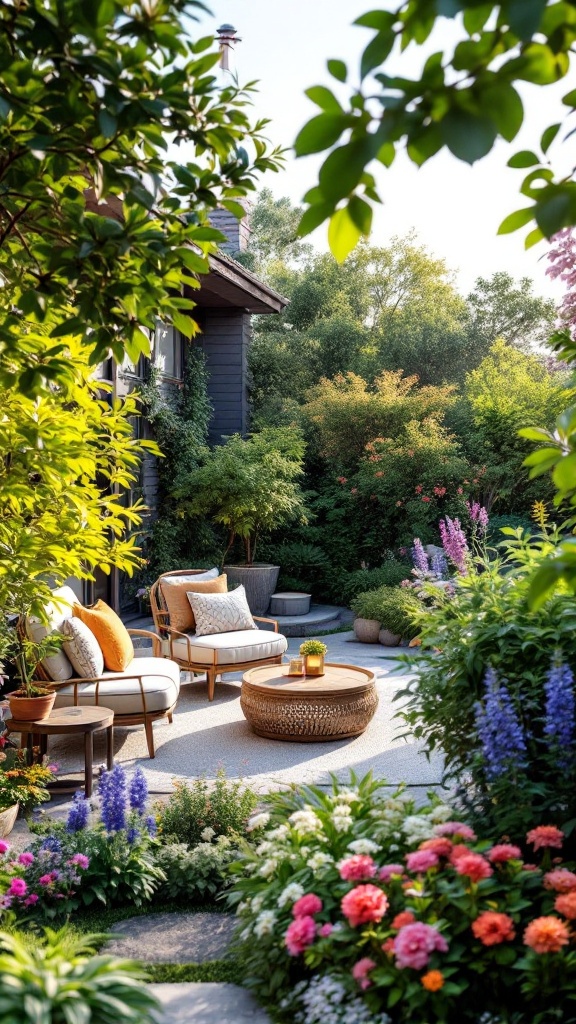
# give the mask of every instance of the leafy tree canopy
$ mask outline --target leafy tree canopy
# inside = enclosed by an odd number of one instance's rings
[[[220,204],[239,217],[244,211],[238,200],[252,190],[256,173],[278,167],[279,151],[271,152],[261,135],[266,122],[251,122],[249,107],[251,87],[220,86],[214,71],[220,56],[212,38],[191,32],[193,22],[207,9],[197,0],[36,0],[0,5],[0,275],[0,372],[3,385],[17,384],[26,394],[38,394],[51,381],[71,373],[67,350],[70,338],[82,338],[94,365],[111,353],[120,360],[126,351],[132,361],[149,349],[148,332],[159,315],[187,335],[194,334],[192,291],[199,286],[196,275],[207,271],[206,252],[223,236],[208,225],[207,214]],[[168,143],[186,148],[183,160],[173,159]]]
[[[306,93],[320,110],[301,130],[295,142],[297,156],[327,152],[317,183],[304,197],[308,207],[299,226],[303,236],[328,219],[330,248],[338,259],[344,259],[361,237],[369,234],[374,203],[380,202],[373,166],[390,167],[399,148],[419,167],[443,148],[470,165],[487,154],[499,139],[512,143],[524,121],[524,108],[517,86],[522,80],[543,87],[563,79],[569,73],[571,52],[576,36],[576,3],[572,0],[501,0],[497,3],[482,0],[403,0],[394,10],[372,9],[354,22],[374,32],[361,57],[360,85],[353,88],[344,103],[326,86],[313,86]],[[549,148],[564,128],[564,122],[549,125],[533,150],[516,152],[508,164],[528,171],[520,188],[526,204],[506,218],[499,229],[502,234],[536,222],[526,239],[527,246],[576,223],[576,181],[556,174],[548,159]],[[386,61],[395,50],[425,43],[437,27],[441,31],[441,18],[455,20],[461,37],[453,49],[441,46],[427,58],[419,77],[410,78],[388,73]],[[342,60],[328,60],[328,70],[337,83],[348,83],[348,69]],[[567,119],[576,107],[576,89],[564,96]]]
[[[489,278],[478,277],[474,289],[467,297],[470,321],[468,331],[476,351],[485,354],[497,338],[503,338],[512,345],[527,351],[536,344],[544,342],[552,332],[557,316],[555,302],[533,294],[533,281],[526,277],[516,282],[508,272],[498,271]]]
[[[302,208],[293,206],[289,197],[274,198],[272,191],[268,188],[263,188],[259,193],[257,199],[250,212],[250,237],[249,250],[236,258],[261,276],[267,277],[269,264],[279,260],[289,263],[300,261],[312,254],[312,246],[301,241],[297,235],[298,224],[302,215]]]

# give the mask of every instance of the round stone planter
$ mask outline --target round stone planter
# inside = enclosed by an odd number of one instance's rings
[[[223,572],[227,574],[229,589],[233,589],[240,585],[244,585],[248,604],[253,615],[263,616],[267,612],[271,597],[275,590],[280,570],[279,566],[255,563],[251,566],[223,566]]]
[[[378,638],[381,645],[388,646],[398,646],[401,640],[401,636],[394,634],[388,629],[383,628],[380,629]]]
[[[311,595],[303,592],[280,592],[272,594],[270,602],[269,613],[274,616],[305,615],[310,612]]]
[[[378,643],[379,639],[380,625],[378,620],[357,617],[354,621],[353,626],[356,638],[359,642],[366,643]]]
[[[0,810],[0,838],[4,838],[10,834],[15,824],[18,814],[20,804],[16,803],[6,808]]]

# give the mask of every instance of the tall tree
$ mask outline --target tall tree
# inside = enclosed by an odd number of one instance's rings
[[[468,331],[473,348],[480,361],[497,338],[502,338],[519,349],[526,351],[543,342],[552,333],[557,315],[555,302],[533,294],[533,280],[526,277],[516,283],[509,273],[500,270],[488,278],[478,277],[474,289],[467,297],[470,318]]]
[[[275,198],[270,188],[263,188],[258,194],[256,201],[250,210],[250,239],[248,251],[238,257],[241,262],[255,271],[262,277],[267,277],[269,264],[279,262],[292,264],[310,256],[313,250],[311,245],[302,241],[298,236],[298,227],[302,214],[302,208],[294,206],[288,197]]]

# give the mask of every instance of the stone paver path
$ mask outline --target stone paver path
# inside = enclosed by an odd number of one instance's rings
[[[148,914],[118,922],[112,926],[111,931],[116,937],[106,943],[103,952],[153,963],[198,963],[221,959],[227,957],[236,919],[232,915],[221,913],[200,912],[196,913],[182,913]]]
[[[270,1018],[249,992],[233,984],[201,983],[179,983],[177,984],[154,984],[149,987],[162,1004],[162,1009],[158,1017],[159,1024],[242,1024],[246,1022],[253,1024],[270,1024]]]

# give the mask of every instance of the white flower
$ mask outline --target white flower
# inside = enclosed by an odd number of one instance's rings
[[[399,844],[390,844],[389,848],[390,852],[396,852],[401,848],[397,845]]]
[[[266,860],[259,869],[258,874],[266,878],[272,876],[275,872],[277,868],[278,864],[277,860],[271,858]]]
[[[353,823],[351,818],[346,816],[340,816],[334,815],[332,819],[332,823],[336,831],[346,831],[351,828]]]
[[[327,854],[320,851],[318,851],[309,858],[308,867],[314,872],[321,870],[324,867],[333,863],[333,858]]]
[[[380,848],[376,843],[366,838],[353,841],[348,844],[348,849],[352,851],[354,854],[367,855],[378,852]]]
[[[310,848],[306,846],[302,846],[300,850],[300,853],[301,857],[305,859],[309,857],[310,853]]]
[[[254,934],[259,938],[272,933],[276,922],[276,915],[273,911],[267,910],[259,914],[254,925]]]
[[[270,840],[284,840],[289,834],[290,830],[288,825],[283,824],[272,830],[267,833],[267,838]]]
[[[346,804],[337,804],[334,808],[332,814],[338,816],[351,816],[352,814],[351,808]]]
[[[264,841],[256,847],[255,853],[260,856],[267,854],[274,849],[274,844],[268,841]]]
[[[284,889],[278,898],[277,905],[281,908],[289,904],[295,903],[304,893],[304,889],[299,883],[289,883]]]
[[[447,804],[440,804],[430,810],[429,817],[434,824],[442,823],[452,819],[454,812]]]
[[[241,932],[239,937],[242,941],[246,941],[250,937],[252,930],[250,926],[248,926]]]
[[[359,799],[357,790],[345,787],[339,790],[338,793],[334,795],[333,799],[335,802],[352,803]]]
[[[293,813],[288,819],[297,833],[304,834],[321,830],[322,824],[320,820],[312,810],[301,810]]]
[[[217,834],[214,829],[208,826],[208,827],[204,828],[200,834],[201,838],[206,842],[210,842],[212,838]]]
[[[270,819],[270,814],[267,812],[263,812],[257,814],[250,818],[246,826],[246,831],[251,831],[266,826]]]
[[[258,894],[252,898],[251,905],[251,909],[254,913],[258,914],[262,908],[264,901],[264,895]]]

